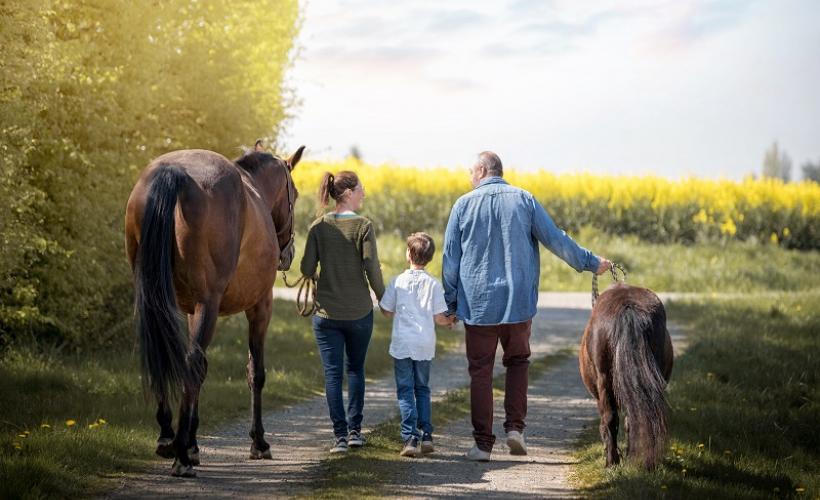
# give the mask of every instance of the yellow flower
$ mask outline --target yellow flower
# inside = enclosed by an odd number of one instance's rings
[[[98,423],[101,425],[107,424],[107,421],[104,419],[100,418],[97,420],[97,424]]]
[[[43,423],[39,426],[44,429],[48,429],[51,428],[50,424],[46,423]]]
[[[22,449],[22,444],[18,442],[13,442],[12,444],[14,448],[18,450]]]
[[[806,488],[802,487],[799,486],[795,488],[795,491],[798,492],[804,492]]]
[[[698,443],[697,447],[700,449],[703,449],[705,447],[704,443]]]
[[[90,429],[94,429],[99,427],[101,425],[98,423],[91,423],[93,424],[89,424],[88,427]]]
[[[73,419],[69,419],[67,420],[66,420],[65,424],[67,427],[71,427],[75,425],[76,425],[76,421]]]

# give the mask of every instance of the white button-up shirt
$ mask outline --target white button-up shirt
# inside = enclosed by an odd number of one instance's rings
[[[442,284],[424,270],[408,269],[390,282],[380,302],[380,307],[385,310],[394,312],[392,335],[389,353],[393,358],[399,359],[410,358],[417,361],[430,360],[434,357],[436,341],[434,315],[447,311]]]

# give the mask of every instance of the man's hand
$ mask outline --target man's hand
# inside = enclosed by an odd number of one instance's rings
[[[600,275],[604,273],[612,268],[612,263],[607,259],[603,257],[599,257],[600,261],[599,267],[598,268],[596,272],[596,275]]]

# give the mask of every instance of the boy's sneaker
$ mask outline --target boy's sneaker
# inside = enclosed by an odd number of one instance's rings
[[[421,452],[425,454],[428,453],[432,453],[434,450],[433,441],[432,437],[430,433],[423,433],[421,441]]]
[[[347,440],[349,446],[356,448],[361,447],[365,444],[366,440],[362,435],[360,431],[352,430],[349,434]]]
[[[527,448],[522,433],[513,430],[507,433],[507,444],[510,450],[510,455],[527,455]]]
[[[348,451],[348,443],[346,437],[337,437],[334,446],[330,450],[330,454],[345,453]]]
[[[482,462],[489,462],[491,453],[479,449],[477,445],[475,445],[467,452],[466,457],[468,460]]]
[[[412,437],[406,441],[400,453],[400,456],[407,457],[416,457],[420,453],[419,448],[419,442],[417,437]]]

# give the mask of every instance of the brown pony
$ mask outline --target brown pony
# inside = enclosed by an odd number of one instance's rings
[[[662,303],[655,293],[647,289],[617,283],[602,294],[595,304],[581,343],[580,354],[580,372],[585,385],[596,400],[601,419],[600,432],[605,447],[606,465],[611,466],[619,463],[617,440],[619,422],[618,409],[625,413],[624,424],[627,445],[626,456],[636,451],[646,469],[653,469],[663,456],[667,433],[667,403],[664,390],[672,371],[673,357],[671,339],[666,327],[666,314]]]
[[[214,335],[217,317],[244,311],[249,324],[248,383],[252,393],[251,459],[271,458],[270,445],[265,441],[261,418],[261,394],[265,379],[263,356],[264,337],[271,317],[272,295],[271,290],[278,269],[287,270],[293,257],[294,204],[298,195],[290,173],[302,157],[303,145],[291,158],[284,160],[263,151],[259,140],[255,148],[234,161],[207,150],[182,150],[165,154],[152,161],[142,173],[128,199],[125,222],[126,249],[134,274],[135,304],[144,385],[156,398],[158,406],[156,417],[161,428],[156,453],[167,458],[175,457],[171,475],[190,477],[196,476],[192,466],[199,464],[199,451],[196,439],[199,392],[207,371],[205,352]],[[170,402],[181,399],[180,416],[176,435],[173,430]],[[179,324],[180,311],[187,315],[189,338],[185,338]]]

